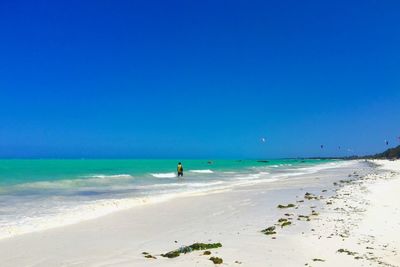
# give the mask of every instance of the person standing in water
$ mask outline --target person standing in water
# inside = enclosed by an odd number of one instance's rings
[[[183,167],[181,163],[182,162],[179,162],[177,168],[178,177],[183,177]]]

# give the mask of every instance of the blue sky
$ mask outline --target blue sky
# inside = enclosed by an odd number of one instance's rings
[[[400,1],[286,1],[1,1],[0,7],[0,157],[117,157],[162,158],[263,158],[365,154],[379,152],[385,149],[385,138],[392,146],[399,144],[400,128]],[[267,137],[267,143],[260,142],[261,137]]]

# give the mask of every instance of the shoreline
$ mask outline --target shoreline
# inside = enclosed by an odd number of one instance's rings
[[[385,244],[389,243],[393,256],[386,250],[374,249],[376,260],[360,259],[336,251],[341,248],[362,255],[361,251],[355,249],[360,235],[370,231],[368,221],[374,219],[382,201],[382,192],[386,200],[385,218],[389,218],[393,224],[388,233],[396,234],[400,227],[398,209],[392,206],[393,194],[399,183],[400,162],[372,161],[386,166],[390,171],[383,171],[381,167],[372,167],[362,162],[354,161],[351,166],[328,170],[321,170],[316,173],[272,183],[245,186],[226,192],[181,198],[146,206],[141,206],[107,215],[100,218],[50,230],[22,235],[0,241],[0,261],[3,266],[214,266],[208,257],[197,251],[172,259],[162,258],[160,254],[197,242],[211,243],[222,242],[222,248],[211,250],[212,256],[221,257],[224,261],[223,265],[234,266],[298,266],[303,265],[339,266],[361,266],[369,263],[390,266],[399,266],[400,262],[398,257],[399,241],[387,242],[387,225],[383,222],[376,222],[383,227],[374,241],[377,245],[383,237]],[[363,204],[369,202],[360,213],[366,216],[357,217],[359,213],[346,211],[341,213],[334,209]],[[330,236],[332,234],[345,232],[340,220],[354,224],[348,233],[349,237]],[[277,220],[284,217],[286,213],[290,214],[292,224],[284,227],[277,226]],[[277,234],[272,236],[265,235],[260,231],[273,225],[277,228]],[[315,214],[310,221],[297,220],[298,215],[309,215],[313,209]],[[293,203],[298,208],[278,209],[276,205]],[[349,180],[348,174],[358,175],[356,182],[339,182]],[[158,259],[146,259],[141,252],[148,252]],[[350,195],[360,197],[356,203],[350,203]],[[303,199],[307,192],[319,199]],[[390,195],[388,189],[392,190]]]
[[[147,187],[166,186],[172,185],[176,187],[177,183],[181,186],[179,191],[171,192],[156,193],[152,195],[134,196],[122,198],[116,198],[116,197],[94,200],[88,203],[81,203],[75,202],[76,206],[67,206],[63,207],[63,212],[59,213],[51,213],[43,217],[39,216],[31,218],[27,217],[22,225],[17,222],[12,222],[7,225],[0,225],[0,240],[11,238],[15,236],[57,228],[80,223],[85,221],[98,219],[116,212],[127,210],[143,205],[151,205],[186,197],[219,193],[226,191],[234,190],[239,187],[256,185],[262,183],[272,183],[282,179],[295,179],[303,174],[309,174],[314,173],[321,169],[337,168],[338,166],[347,165],[345,161],[333,162],[323,163],[312,166],[308,166],[300,167],[293,173],[289,171],[281,174],[275,174],[263,171],[257,171],[253,173],[243,174],[243,177],[227,180],[220,180],[220,178],[206,182],[202,181],[195,183],[191,180],[178,180],[175,173],[162,173],[156,175],[163,175],[168,174],[169,181],[176,181],[171,184],[136,185],[136,189],[131,188],[132,191],[141,190]],[[76,180],[35,181],[30,183],[24,183],[17,185],[22,188],[25,187],[32,188],[39,191],[43,189],[45,190],[52,187],[56,188],[61,186],[73,184],[77,182],[89,182],[81,178]],[[128,178],[133,180],[136,177],[126,174],[118,175],[89,175],[88,177],[104,182],[103,179],[113,179],[122,177],[124,181]],[[188,173],[215,173],[208,169],[204,170],[189,170]],[[38,203],[39,208],[46,203]],[[273,165],[267,167],[278,167],[281,165]],[[240,173],[233,172],[234,176]]]

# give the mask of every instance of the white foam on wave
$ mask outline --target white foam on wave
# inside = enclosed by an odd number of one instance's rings
[[[352,164],[352,162],[340,161],[336,162],[322,163],[321,164],[304,167],[293,169],[291,169],[295,172],[290,173],[286,173],[274,175],[272,176],[281,178],[285,177],[286,178],[296,176],[307,175],[316,173],[319,171],[335,168],[342,167]]]
[[[35,217],[27,218],[21,221],[4,223],[0,223],[0,239],[7,238],[23,234],[40,231],[73,224],[107,215],[118,210],[125,210],[139,205],[162,202],[172,198],[175,196],[166,194],[164,195],[150,197],[117,199],[97,200],[87,204],[79,205],[72,207],[59,207],[59,213]]]
[[[258,174],[246,174],[248,175],[240,176],[236,177],[235,180],[250,180],[259,179],[260,177],[260,175]]]
[[[152,176],[156,178],[174,178],[178,176],[175,173],[171,172],[169,173],[151,173]]]
[[[205,169],[207,170],[191,170],[188,172],[194,173],[209,174],[215,173],[211,170],[209,169]]]
[[[100,175],[84,176],[88,178],[72,179],[68,179],[49,181],[41,181],[25,183],[16,185],[11,187],[18,190],[29,189],[57,189],[70,188],[89,185],[94,184],[106,184],[114,182],[116,180],[129,180],[134,178],[133,176],[126,174],[121,174],[117,175]]]
[[[192,182],[186,183],[188,182],[182,183],[168,183],[158,184],[142,185],[136,186],[133,188],[138,189],[159,189],[176,188],[180,188],[185,187],[190,188],[194,188],[209,187],[217,185],[223,184],[226,182],[220,181],[215,181],[211,182],[202,182],[204,183],[197,182],[199,183]]]
[[[124,178],[132,178],[134,177],[128,174],[121,174],[111,175],[107,175],[97,174],[99,175],[94,175],[86,176],[84,177],[95,178],[106,179],[110,179],[117,178],[115,179]]]

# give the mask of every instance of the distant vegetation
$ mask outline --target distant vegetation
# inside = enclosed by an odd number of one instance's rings
[[[396,147],[388,149],[382,153],[379,153],[372,156],[368,156],[368,158],[382,158],[395,159],[399,159],[400,157],[400,145]]]
[[[400,159],[400,144],[399,146],[392,148],[388,149],[385,151],[384,152],[373,155],[363,156],[354,156],[346,158],[348,159]]]
[[[347,159],[345,160],[354,159],[400,159],[400,144],[399,146],[392,148],[388,149],[385,151],[384,152],[373,155],[363,156],[359,156],[355,155],[346,157],[316,157],[306,158],[309,159]]]

